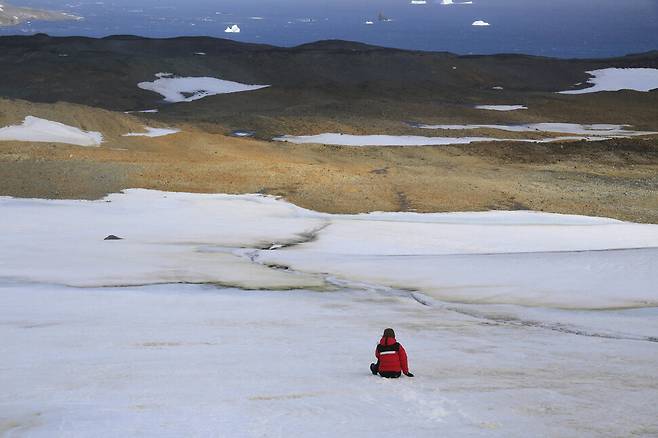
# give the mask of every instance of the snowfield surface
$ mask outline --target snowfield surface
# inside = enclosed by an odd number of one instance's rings
[[[274,198],[257,195],[209,195],[130,190],[98,201],[76,201],[0,198],[0,352],[3,358],[0,379],[0,435],[41,437],[64,436],[275,436],[551,437],[650,436],[658,427],[656,416],[658,369],[658,227],[606,219],[532,212],[329,214],[313,212]],[[381,330],[392,325],[409,354],[413,379],[386,380],[370,375],[368,368]],[[124,240],[104,241],[110,233]]]
[[[165,101],[173,103],[180,102],[189,102],[213,95],[251,91],[269,87],[269,85],[249,85],[236,82],[207,77],[174,77],[169,73],[156,73],[157,80],[150,82],[142,82],[138,84],[139,88],[155,92],[162,95]]]
[[[606,91],[632,90],[644,92],[650,91],[654,89],[658,89],[658,69],[648,68],[608,68],[586,72],[592,76],[587,82],[594,85],[586,89],[561,91],[560,94],[582,94]]]
[[[162,128],[157,128],[145,127],[147,132],[143,133],[129,133],[122,135],[127,137],[132,136],[160,137],[165,136],[181,132],[180,129]]]
[[[21,125],[8,126],[0,129],[0,141],[50,142],[71,144],[81,146],[100,146],[103,140],[103,135],[99,132],[95,132],[83,131],[77,128],[57,122],[47,120],[31,116],[27,116]]]

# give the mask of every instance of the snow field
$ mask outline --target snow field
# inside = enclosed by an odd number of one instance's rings
[[[432,437],[439,435],[474,437],[577,436],[592,437],[607,433],[622,436],[654,427],[652,382],[658,377],[654,344],[575,336],[533,328],[497,324],[444,309],[423,306],[408,298],[364,292],[311,293],[307,292],[249,292],[205,286],[177,285],[114,289],[74,289],[51,286],[1,286],[0,303],[6,315],[0,328],[4,341],[0,425],[9,436],[51,437],[56,436],[216,436],[247,437],[270,436],[399,436]],[[383,326],[394,326],[410,357],[411,368],[417,377],[391,381],[370,375],[367,368]],[[614,399],[619,415],[611,416],[609,402]]]
[[[189,102],[213,95],[251,91],[269,87],[269,85],[250,85],[209,77],[174,77],[169,73],[156,73],[157,80],[150,82],[142,82],[138,84],[139,88],[161,94],[166,102],[176,103],[177,102]]]
[[[601,218],[531,212],[326,214],[310,211],[271,197],[173,193],[132,189],[95,202],[0,198],[0,331],[2,363],[0,383],[0,433],[9,436],[228,436],[233,437],[346,436],[583,437],[644,435],[658,427],[654,412],[658,374],[658,296],[657,291],[658,227]],[[393,326],[409,354],[414,377],[391,381],[370,375],[368,367],[383,327]],[[103,241],[111,233],[125,240]]]

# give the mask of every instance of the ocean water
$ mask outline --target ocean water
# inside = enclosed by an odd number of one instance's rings
[[[170,37],[186,35],[205,35],[284,46],[291,46],[323,39],[342,39],[398,48],[453,52],[461,54],[519,53],[559,57],[600,57],[621,55],[658,49],[658,0],[473,0],[472,4],[442,4],[442,0],[427,0],[425,4],[412,4],[407,0],[12,0],[12,5],[37,7],[60,10],[84,16],[84,20],[76,22],[34,22],[0,29],[0,35],[46,33],[53,35],[105,36],[115,34],[132,34],[151,37]],[[225,33],[226,26],[240,26],[241,33]],[[472,26],[476,20],[486,21],[490,26]]]

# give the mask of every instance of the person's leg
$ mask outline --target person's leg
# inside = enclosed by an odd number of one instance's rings
[[[376,363],[371,363],[370,365],[370,369],[373,375],[377,375],[379,367],[379,363],[378,362]]]
[[[384,378],[398,378],[401,376],[401,372],[379,372],[380,376]]]

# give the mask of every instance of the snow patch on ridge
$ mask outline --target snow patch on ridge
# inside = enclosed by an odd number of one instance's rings
[[[528,110],[528,106],[520,105],[478,105],[474,108],[483,110],[502,111]]]
[[[32,116],[27,116],[21,125],[14,125],[0,128],[0,141],[50,142],[71,144],[81,146],[100,146],[103,140],[103,136],[100,132],[88,131],[84,131],[74,127],[60,123]]]
[[[138,87],[142,89],[155,92],[162,95],[165,101],[173,103],[182,102],[189,102],[213,95],[251,91],[269,87],[269,85],[251,85],[209,77],[176,77],[169,73],[158,73],[156,81],[139,83]]]
[[[618,137],[628,137],[658,134],[658,132],[644,131],[634,131],[626,129],[629,125],[602,124],[593,124],[589,125],[566,123],[536,123],[534,124],[506,125],[488,124],[477,124],[461,125],[439,124],[434,125],[426,124],[418,124],[413,126],[421,129],[444,130],[462,130],[485,129],[493,129],[511,132],[530,132],[557,133],[609,138]]]
[[[594,85],[585,89],[561,91],[558,94],[583,94],[607,91],[634,90],[634,91],[647,92],[658,88],[658,69],[648,68],[605,68],[586,72],[592,76],[587,82]]]
[[[157,128],[145,127],[147,132],[143,133],[129,133],[122,135],[125,137],[137,136],[156,137],[160,137],[169,135],[181,132],[181,129],[163,128]]]

